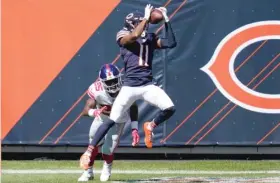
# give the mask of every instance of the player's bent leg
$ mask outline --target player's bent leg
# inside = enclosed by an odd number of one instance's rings
[[[111,172],[113,163],[114,155],[114,151],[117,147],[119,142],[119,139],[122,133],[125,123],[118,123],[109,130],[105,137],[105,140],[101,150],[104,161],[102,170],[100,178],[100,181],[105,182],[103,181],[108,181],[111,175]]]
[[[166,109],[174,106],[173,102],[172,101],[168,95],[167,96],[166,92],[159,87],[154,85],[149,85],[147,86],[146,86],[142,89],[144,90],[142,98],[146,101],[152,105],[157,107],[161,109],[162,111]]]
[[[86,181],[91,180],[94,178],[94,174],[93,169],[94,161],[98,153],[98,148],[96,148],[92,150],[91,153],[86,152],[81,156],[80,161],[80,165],[84,170],[83,174],[79,177],[78,181]],[[104,117],[96,118],[94,120],[90,128],[89,135],[89,142],[91,142],[93,138],[93,137],[97,130],[103,122],[103,118],[106,117],[105,115]],[[99,143],[103,143],[102,141]]]
[[[85,169],[88,169],[90,165],[91,160],[91,156],[92,152],[97,151],[98,153],[98,147],[97,145],[100,141],[114,124],[115,124],[114,121],[113,121],[108,118],[106,122],[105,120],[101,125],[96,132],[94,137],[90,143],[87,150],[83,155],[80,160],[80,166]]]
[[[175,113],[175,107],[172,101],[168,95],[162,89],[157,86],[153,85],[150,85],[145,87],[145,91],[143,95],[143,99],[149,103],[161,109],[161,110],[156,116],[152,122],[145,122],[143,126],[143,127],[145,134],[145,140],[144,138],[145,143],[148,148],[152,148],[152,132],[155,127],[167,120]]]
[[[172,106],[170,107],[160,111],[156,116],[153,121],[154,122],[154,126],[151,127],[153,127],[157,126],[163,122],[169,119],[175,112],[176,111],[175,106]]]
[[[112,120],[108,118],[108,119],[103,122],[98,129],[95,134],[94,137],[90,143],[89,147],[92,146],[92,147],[96,147],[98,143],[102,140],[105,135],[110,129],[112,127],[115,125],[115,122]]]
[[[84,169],[84,170],[83,174],[79,177],[78,181],[85,181],[92,180],[94,178],[93,171],[93,163],[95,158],[98,153],[98,148],[94,148],[90,149],[88,148],[86,152],[81,156],[80,161],[80,167]]]
[[[90,127],[89,136],[89,143],[91,143],[98,129],[102,124],[105,120],[109,119],[109,117],[105,115],[101,115],[100,117],[96,118],[95,118]],[[104,143],[104,138],[98,143],[98,147],[99,146]]]
[[[108,132],[105,137],[104,143],[101,148],[101,150],[102,154],[106,154],[108,155],[112,154],[117,147],[119,142],[119,139],[122,134],[125,124],[126,123],[116,123]],[[106,162],[106,159],[105,160]]]
[[[115,123],[119,123],[123,122],[121,121],[125,112],[132,104],[136,99],[136,98],[133,92],[130,87],[123,86],[120,91],[118,95],[113,104],[110,115],[110,119],[104,121],[104,123],[100,126],[93,139],[91,143],[89,143],[93,146],[96,146],[99,142],[105,135],[109,130]]]
[[[124,114],[137,99],[139,99],[137,88],[133,87],[123,86],[120,91],[118,95],[113,104],[110,115],[110,119],[111,119],[117,123],[121,123],[123,122]]]

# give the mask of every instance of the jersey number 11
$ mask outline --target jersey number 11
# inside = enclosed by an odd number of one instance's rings
[[[149,51],[149,47],[148,45],[144,45],[140,44],[140,48],[139,61],[139,66],[150,66],[148,65]],[[144,56],[145,60],[143,58]]]

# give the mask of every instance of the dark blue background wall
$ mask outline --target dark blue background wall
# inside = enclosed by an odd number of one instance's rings
[[[279,20],[280,14],[280,1],[276,0],[267,1],[241,0],[228,1],[222,0],[194,0],[184,1],[174,0],[167,4],[168,14],[172,16],[171,21],[179,45],[174,49],[156,52],[153,66],[155,79],[158,85],[162,85],[173,100],[177,109],[176,114],[166,123],[158,127],[155,132],[155,146],[192,145],[257,145],[280,144],[280,132],[278,126],[280,122],[280,114],[266,114],[250,111],[232,103],[218,91],[209,76],[200,70],[210,59],[220,41],[231,32],[240,27],[250,23],[267,20]],[[85,117],[78,118],[88,96],[83,94],[90,84],[96,79],[99,69],[102,64],[114,61],[121,69],[123,65],[122,59],[118,57],[119,49],[115,41],[116,32],[122,28],[125,15],[135,10],[142,11],[147,3],[152,3],[155,7],[162,6],[168,1],[161,0],[147,1],[131,1],[127,0],[121,2],[80,49],[68,64],[18,122],[2,142],[4,144],[79,145],[85,145],[88,141],[88,134],[92,119]],[[275,58],[280,51],[280,42],[276,40],[269,40],[255,43],[245,48],[237,57],[235,64],[236,69],[241,63],[246,62],[236,73],[239,80],[246,85],[274,58],[273,63],[267,67],[259,77],[255,78],[249,88],[253,88],[257,84],[261,82],[255,90],[260,92],[272,94],[280,94],[280,72],[279,68],[280,58]],[[142,126],[143,122],[151,120],[158,110],[141,101],[138,101],[140,112],[139,120],[140,126],[141,146],[144,146]],[[120,146],[130,146],[131,142],[130,130],[127,130],[121,141]],[[150,26],[150,31],[157,31],[160,25]],[[277,68],[262,81],[265,76],[276,67]],[[267,137],[261,140],[267,133]]]

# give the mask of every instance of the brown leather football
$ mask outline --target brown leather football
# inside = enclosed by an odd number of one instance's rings
[[[157,9],[153,9],[151,13],[150,19],[150,23],[153,24],[157,24],[163,20],[163,15],[161,11]]]

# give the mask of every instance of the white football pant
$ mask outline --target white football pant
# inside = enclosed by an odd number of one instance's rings
[[[118,145],[120,136],[122,135],[124,127],[126,122],[130,122],[130,116],[129,118],[127,111],[123,119],[127,119],[123,123],[117,124],[112,127],[108,132],[104,138],[99,142],[98,146],[102,145],[101,148],[101,153],[105,154],[110,155],[114,152],[115,149]],[[100,117],[96,117],[92,123],[89,134],[89,142],[91,143],[92,140],[97,130],[106,119],[107,121],[109,117],[105,115],[101,114]]]
[[[117,123],[123,123],[123,119],[126,114],[125,113],[135,101],[140,99],[145,101],[152,105],[157,107],[162,110],[164,110],[168,108],[175,106],[174,105],[172,101],[168,95],[160,87],[151,84],[151,85],[135,87],[123,86],[113,104],[110,115],[110,119],[116,122]]]

